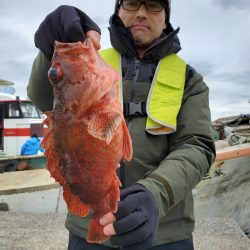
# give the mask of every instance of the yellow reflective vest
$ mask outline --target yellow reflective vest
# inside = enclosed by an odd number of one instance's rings
[[[149,94],[147,99],[146,110],[148,116],[146,124],[146,131],[152,134],[158,135],[159,134],[167,134],[172,133],[176,131],[177,121],[177,116],[181,105],[184,89],[186,73],[186,64],[180,57],[175,54],[172,54],[165,57],[159,61],[150,89]],[[100,54],[106,63],[113,67],[122,77],[121,60],[121,56],[119,52],[113,48],[111,48],[104,50],[100,51]],[[123,100],[122,88],[122,84],[120,81],[119,86],[120,100]]]

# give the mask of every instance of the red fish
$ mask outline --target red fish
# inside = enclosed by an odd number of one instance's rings
[[[119,76],[113,69],[102,60],[94,46],[92,39],[88,38],[82,43],[63,43],[55,42],[55,51],[48,75],[54,91],[54,105],[52,111],[46,112],[47,118],[44,123],[48,125],[48,131],[43,140],[43,145],[47,159],[48,169],[57,182],[63,187],[65,201],[70,212],[79,216],[86,216],[93,210],[86,241],[100,243],[108,239],[103,233],[103,227],[99,223],[99,219],[108,212],[116,212],[120,194],[120,181],[116,174],[116,170],[121,160],[130,160],[132,156],[132,145],[130,136],[126,126],[119,100],[118,89]]]

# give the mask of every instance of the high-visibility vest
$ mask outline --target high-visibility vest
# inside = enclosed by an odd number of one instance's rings
[[[154,77],[153,81],[152,81],[146,104],[146,111],[148,115],[146,125],[146,131],[150,133],[155,135],[172,133],[176,131],[177,121],[177,116],[179,112],[181,106],[184,89],[186,73],[186,64],[180,57],[175,54],[172,54],[167,56],[160,60],[157,66]],[[121,61],[121,56],[119,52],[113,48],[111,48],[104,50],[100,51],[101,57],[122,76]],[[122,84],[120,81],[119,86],[120,99],[122,103],[123,98],[122,89]]]

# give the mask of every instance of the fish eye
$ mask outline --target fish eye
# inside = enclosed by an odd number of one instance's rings
[[[62,68],[58,65],[52,65],[49,70],[48,73],[49,80],[54,83],[60,82],[61,81],[63,77],[63,73]]]

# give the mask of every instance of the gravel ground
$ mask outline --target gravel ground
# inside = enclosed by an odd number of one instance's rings
[[[250,250],[250,241],[238,225],[233,219],[221,218],[209,218],[207,219],[201,219],[197,220],[196,224],[196,228],[193,235],[194,239],[195,250]]]
[[[0,212],[0,250],[66,250],[67,246],[68,234],[66,229],[64,228],[65,214],[38,214],[24,213]],[[211,218],[213,219],[202,219],[197,221],[196,228],[194,234],[194,240],[195,250],[250,250],[250,242],[233,219],[229,219]]]

